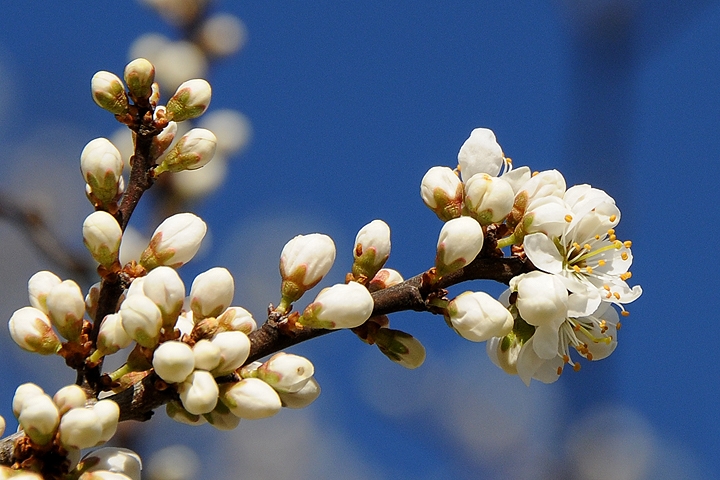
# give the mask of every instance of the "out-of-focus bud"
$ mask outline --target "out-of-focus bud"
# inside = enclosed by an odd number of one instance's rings
[[[9,330],[12,338],[18,346],[27,351],[47,355],[57,353],[61,346],[60,340],[52,328],[50,320],[42,311],[32,307],[23,307],[13,313],[9,321]]]
[[[120,314],[122,326],[130,337],[143,347],[152,348],[158,343],[160,332],[162,325],[162,316],[160,310],[153,301],[142,295],[133,295],[127,297],[123,302],[118,313]]]
[[[229,408],[232,413],[238,417],[252,420],[270,417],[278,413],[282,406],[280,398],[277,393],[272,387],[262,380],[255,378],[247,378],[223,388],[221,395],[221,400]]]
[[[101,434],[99,442],[97,445],[107,442],[115,435],[119,421],[120,409],[115,401],[108,399],[103,399],[93,405],[92,409],[96,416],[101,427]]]
[[[166,413],[168,417],[180,423],[195,426],[201,425],[208,422],[207,421],[202,414],[193,414],[187,411],[179,401],[171,401],[166,404]]]
[[[282,279],[281,293],[282,297],[281,307],[285,310],[293,302],[297,300],[308,290],[314,287],[328,273],[334,262],[336,254],[335,244],[329,236],[317,233],[306,235],[298,235],[288,242],[283,248],[280,259],[280,271]]]
[[[175,269],[165,266],[159,266],[148,273],[144,278],[142,285],[142,292],[157,305],[161,312],[163,320],[163,327],[167,329],[173,328],[182,309],[185,295],[185,287],[180,277]]]
[[[232,430],[238,426],[240,422],[240,418],[231,412],[229,408],[221,400],[212,411],[203,415],[212,426],[219,430],[224,431]]]
[[[83,224],[83,242],[95,260],[103,266],[109,267],[118,261],[119,248],[122,237],[122,229],[114,217],[106,211],[95,211],[86,218]]]
[[[76,385],[69,385],[60,389],[53,397],[54,402],[58,408],[60,415],[64,415],[68,411],[74,408],[84,407],[87,401],[87,398],[82,388]]]
[[[210,340],[202,339],[194,343],[196,344],[192,347],[194,358],[194,364],[196,369],[210,371],[216,368],[220,364],[221,358],[221,352],[220,347],[214,344]]]
[[[241,113],[232,109],[215,110],[203,116],[198,125],[211,131],[216,135],[218,143],[216,153],[226,156],[232,155],[236,153],[246,146],[249,141],[252,134],[252,127],[249,119]]]
[[[121,265],[125,265],[132,261],[138,262],[142,254],[149,242],[149,239],[142,234],[136,229],[131,226],[127,226],[124,232],[119,252],[119,260]]]
[[[18,386],[16,389],[12,402],[13,413],[17,419],[25,401],[32,397],[40,395],[46,395],[42,388],[33,383],[26,383]]]
[[[205,51],[214,56],[221,57],[232,55],[238,51],[245,42],[247,34],[246,29],[242,22],[236,16],[228,14],[216,14],[204,21],[200,29],[199,40]]]
[[[424,362],[426,355],[424,346],[415,338],[411,335],[401,331],[385,328],[380,328],[374,335],[376,344],[382,353],[391,360],[408,369],[414,369],[420,366]]]
[[[372,292],[390,287],[403,282],[404,281],[400,273],[393,269],[383,268],[377,272],[371,281],[368,286],[369,291]]]
[[[81,334],[83,323],[83,318],[85,311],[85,304],[84,297],[80,288],[73,280],[65,280],[51,289],[46,299],[48,309],[48,315],[52,323],[63,337],[71,341],[77,341]]]
[[[486,343],[487,354],[493,363],[507,373],[513,375],[518,375],[517,364],[523,343],[519,341],[512,332],[505,337],[496,337],[489,339]]]
[[[54,436],[60,420],[59,412],[56,406],[50,397],[44,394],[32,395],[22,401],[18,417],[19,423],[27,436],[35,443],[39,445],[45,445],[51,441]]]
[[[194,170],[202,167],[212,160],[217,144],[217,140],[215,136],[211,131],[200,128],[194,128],[184,135],[172,149],[165,156],[155,170],[155,174],[158,175],[164,172],[178,172],[186,170]]]
[[[96,361],[103,356],[113,354],[120,350],[129,346],[132,342],[132,338],[128,335],[123,326],[120,314],[108,314],[103,320],[99,330],[97,342],[97,354],[93,354],[90,360]]]
[[[217,150],[212,161],[200,169],[183,171],[174,173],[169,179],[172,186],[173,192],[183,199],[190,200],[201,198],[213,192],[227,179],[228,171],[228,160]]]
[[[97,416],[93,410],[89,408],[82,407],[80,408],[73,408],[62,416],[59,427],[60,439],[62,446],[81,449],[88,448],[97,445],[100,440],[102,432],[102,426],[99,422]]]
[[[213,369],[212,373],[217,376],[230,373],[243,365],[245,361],[249,356],[251,344],[247,335],[241,332],[230,331],[217,333],[210,342],[220,350],[221,360],[218,366]]]
[[[124,72],[124,79],[130,93],[135,99],[148,99],[152,92],[152,84],[154,83],[155,69],[151,62],[143,58],[137,58],[126,65]]]
[[[313,302],[304,311],[302,315],[297,322],[308,327],[330,329],[353,328],[363,324],[371,316],[374,306],[374,301],[368,290],[357,282],[350,282],[346,284],[337,284],[322,290]]]
[[[90,141],[84,148],[81,154],[81,170],[84,180],[90,188],[89,197],[103,206],[113,201],[122,190],[120,186],[124,164],[120,152],[108,139],[100,137]]]
[[[441,230],[438,242],[435,264],[438,276],[441,277],[458,270],[473,261],[483,247],[484,237],[482,228],[478,222],[470,217],[463,216],[447,221]]]
[[[494,223],[500,222],[511,212],[515,196],[511,185],[502,178],[489,175],[485,173],[480,173],[473,176],[465,182],[465,207],[469,215],[476,219],[480,224],[485,226]]]
[[[476,342],[486,341],[493,337],[499,337],[508,334],[512,329],[514,320],[508,309],[485,292],[465,292],[449,302],[446,311],[446,321],[454,330],[464,338]]]
[[[278,391],[292,393],[299,392],[314,374],[314,365],[307,359],[297,355],[279,352],[257,368],[254,372],[253,376],[262,380]]]
[[[257,329],[257,324],[250,312],[241,307],[229,307],[217,318],[219,331],[235,331],[242,332],[248,335]]]
[[[463,202],[463,184],[453,170],[447,167],[441,166],[436,166],[429,169],[421,181],[421,196],[425,204],[443,221],[447,221],[453,218],[457,218],[461,215]]]
[[[294,409],[304,408],[311,404],[320,395],[321,391],[320,386],[313,376],[305,384],[301,389],[296,392],[291,393],[283,392],[277,392],[281,400],[283,407]]]
[[[185,343],[178,341],[165,341],[154,351],[152,363],[156,374],[161,378],[168,383],[179,383],[184,382],[193,371],[195,367],[195,362],[193,350],[190,346]]]
[[[458,154],[458,160],[463,181],[469,179],[474,175],[478,173],[486,173],[492,176],[497,176],[503,164],[503,153],[492,130],[485,128],[477,128],[472,131],[470,136],[463,144]]]
[[[166,105],[166,110],[169,120],[179,122],[198,117],[204,113],[209,106],[212,92],[210,84],[205,79],[193,79],[185,82],[180,85],[172,98],[169,99]]]
[[[41,271],[36,273],[29,279],[28,284],[29,299],[31,306],[43,311],[46,315],[48,312],[46,302],[47,296],[52,288],[61,283],[62,281],[58,276],[51,272],[47,271]]]
[[[0,438],[4,434],[6,426],[6,422],[4,418],[5,417],[0,416]]]
[[[165,265],[176,268],[186,263],[194,257],[198,250],[207,230],[206,224],[198,217],[190,213],[179,213],[170,217],[160,224],[153,234],[149,245],[142,254],[139,263],[149,271],[160,265]]]
[[[177,132],[177,122],[170,121],[160,134],[153,138],[150,153],[150,157],[155,160],[161,156],[173,141]]]
[[[101,287],[101,282],[97,282],[91,286],[85,298],[85,308],[87,313],[92,320],[94,320],[97,312],[97,308],[99,300],[99,296]]]
[[[220,267],[214,267],[198,275],[193,281],[189,295],[190,305],[196,323],[197,322],[208,317],[218,317],[231,304],[234,294],[234,279],[227,269]]]
[[[183,408],[192,414],[199,415],[211,412],[217,405],[219,393],[219,388],[213,377],[209,372],[202,370],[195,370],[187,379],[186,381],[180,384],[178,389]]]
[[[91,81],[92,97],[96,104],[102,108],[116,115],[127,114],[129,105],[125,88],[120,78],[110,72],[104,71],[99,71],[93,76]]]
[[[369,279],[373,278],[377,271],[381,269],[389,257],[391,246],[389,226],[383,220],[374,220],[363,227],[358,233],[355,240],[355,247],[353,252],[354,260],[352,267],[352,272],[356,277],[363,276]]]
[[[123,475],[131,480],[141,480],[142,463],[140,458],[136,453],[131,450],[117,447],[106,447],[95,450],[84,457],[81,464],[77,468],[78,471],[86,472],[96,472],[100,471],[111,472]]]

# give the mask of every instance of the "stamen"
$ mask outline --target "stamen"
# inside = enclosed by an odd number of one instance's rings
[[[619,300],[621,296],[619,292],[614,292],[613,295],[617,300]]]
[[[628,256],[627,252],[622,252],[621,255],[622,260],[624,261],[628,260]]]
[[[608,229],[607,234],[609,235],[613,235],[615,234],[615,230],[611,228],[612,229]]]
[[[622,323],[621,322],[617,322],[616,326],[616,330],[620,330],[622,326]]]
[[[574,249],[579,251],[581,248],[579,244],[580,243],[574,242],[573,241],[572,245]]]
[[[600,235],[598,234],[596,234],[594,238],[597,240],[600,240]]]
[[[615,241],[617,240],[616,234],[615,236],[614,234],[609,236],[609,240],[614,242]]]
[[[556,372],[558,376],[560,376],[563,370],[563,368],[564,367],[560,366],[558,367]]]
[[[581,365],[579,363],[575,363],[575,365],[573,365],[573,370],[576,372],[580,371],[581,367]]]
[[[570,359],[570,357],[566,354],[561,358],[563,358],[563,362],[565,363],[569,363]]]
[[[592,274],[593,272],[593,271],[592,267],[588,266],[586,267],[586,271],[588,274]]]
[[[601,259],[598,261],[598,265],[602,267],[603,266],[605,266],[606,262],[605,260]]]
[[[610,286],[608,284],[604,284],[603,287],[606,291],[609,291],[610,290]]]
[[[623,245],[627,248],[631,248],[632,244],[632,241],[628,240],[623,243]]]
[[[612,298],[612,293],[610,292],[608,292],[605,297],[606,298],[608,299]]]
[[[616,218],[618,218],[614,214],[610,216],[609,219],[611,222],[615,222]]]
[[[587,243],[583,245],[583,247],[584,249],[589,251],[592,250],[592,247],[588,244]]]
[[[533,177],[537,175],[538,173],[539,175],[539,171],[536,171],[532,172],[531,176]]]
[[[630,278],[632,277],[632,273],[628,271],[628,272],[621,274],[620,277],[621,280],[626,281]]]
[[[593,360],[593,356],[592,353],[588,352],[586,355],[586,358],[591,361]]]
[[[573,269],[576,273],[580,273],[581,271],[580,267],[577,265],[573,265]]]
[[[622,242],[621,242],[617,240],[613,240],[614,247],[617,249],[621,249],[623,247]]]
[[[564,218],[567,223],[570,223],[572,221],[573,217],[569,214],[567,214]]]

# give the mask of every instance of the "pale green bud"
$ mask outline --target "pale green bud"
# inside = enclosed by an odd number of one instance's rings
[[[98,106],[116,115],[120,115],[128,113],[129,105],[127,95],[123,84],[119,77],[107,71],[99,71],[92,77],[91,86],[93,99]]]

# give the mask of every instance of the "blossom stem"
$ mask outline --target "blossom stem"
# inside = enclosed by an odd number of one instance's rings
[[[497,248],[501,249],[508,246],[515,244],[516,240],[514,233],[509,236],[501,239],[497,241]]]

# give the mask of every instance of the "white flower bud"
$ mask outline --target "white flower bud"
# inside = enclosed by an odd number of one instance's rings
[[[6,422],[4,418],[5,417],[0,416],[0,438],[4,434],[6,426]]]
[[[209,106],[212,92],[210,84],[206,80],[200,79],[193,79],[185,82],[180,85],[174,95],[167,103],[166,108],[169,119],[178,122],[198,117],[204,113]]]
[[[87,401],[87,398],[84,391],[77,385],[68,385],[57,391],[53,398],[54,402],[58,408],[60,415],[64,415],[68,411],[74,408],[79,408],[84,407]]]
[[[571,217],[571,212],[565,203],[563,199],[552,196],[537,199],[530,204],[527,209],[521,223],[516,229],[514,233],[517,241],[522,241],[525,234],[538,233],[543,233],[551,237],[559,237],[565,231],[569,224]]]
[[[166,172],[179,172],[187,170],[195,170],[204,166],[212,160],[217,146],[217,139],[211,131],[200,128],[194,128],[184,135],[170,151],[165,156],[155,170],[156,175]]]
[[[281,400],[283,407],[294,409],[298,409],[305,408],[317,399],[321,392],[320,386],[313,376],[311,377],[300,390],[292,393],[284,392],[277,392]]]
[[[109,355],[113,354],[122,349],[127,347],[132,343],[132,339],[125,330],[122,323],[122,319],[120,314],[108,314],[102,321],[98,334],[97,345],[97,349],[101,356]]]
[[[13,413],[17,419],[19,415],[23,405],[26,400],[35,396],[41,395],[45,395],[45,391],[34,383],[26,383],[18,386],[15,392],[12,403]]]
[[[194,257],[198,250],[207,230],[206,224],[198,217],[190,213],[180,213],[170,217],[160,224],[155,231],[147,248],[142,254],[139,263],[149,271],[160,265],[165,265],[176,268],[186,263]]]
[[[500,337],[506,335],[512,330],[514,319],[506,307],[485,292],[464,292],[450,302],[447,307],[446,319],[451,327],[462,337],[475,342],[486,341],[493,337]]]
[[[105,267],[109,267],[114,263],[118,261],[119,250],[122,237],[122,230],[116,219],[110,213],[103,211],[95,211],[88,216],[85,220],[82,228],[84,244],[96,261]]]
[[[46,302],[47,295],[53,287],[61,283],[62,281],[58,276],[51,272],[47,271],[41,271],[34,274],[28,281],[28,285],[29,299],[31,306],[43,311],[46,315],[48,312]]]
[[[167,329],[173,328],[183,306],[185,295],[185,286],[176,270],[170,267],[164,266],[159,266],[148,273],[144,278],[142,285],[142,292],[157,305],[161,312],[163,320],[163,326]]]
[[[131,478],[121,473],[118,473],[105,470],[97,470],[84,473],[77,480],[132,480]]]
[[[271,357],[271,358],[256,369],[254,376],[267,383],[278,391],[292,393],[300,391],[314,374],[314,365],[307,359],[297,355],[280,352]]]
[[[562,198],[566,190],[566,183],[564,178],[560,172],[556,170],[549,170],[540,172],[533,176],[522,186],[518,195],[527,196],[527,204],[538,198],[552,196]]]
[[[220,364],[214,368],[212,373],[217,376],[230,373],[243,365],[249,356],[251,344],[247,335],[244,332],[231,331],[227,332],[221,332],[217,334],[212,338],[211,343],[215,346],[219,348],[221,356]]]
[[[219,401],[213,411],[203,415],[210,424],[215,428],[222,431],[227,431],[232,430],[238,426],[241,419],[233,413],[230,410],[222,401]]]
[[[78,467],[78,471],[89,472],[103,471],[121,474],[132,480],[141,480],[142,463],[140,457],[136,453],[131,450],[117,447],[104,447],[96,450],[90,453],[83,458],[82,465]]]
[[[160,134],[153,138],[150,153],[150,157],[154,160],[158,159],[172,143],[174,139],[178,129],[176,122],[170,121]]]
[[[403,282],[403,278],[399,272],[393,269],[383,268],[377,272],[367,287],[371,292],[391,287]]]
[[[232,109],[215,110],[203,116],[199,123],[200,127],[205,128],[213,132],[216,136],[218,140],[217,149],[217,153],[221,153],[225,156],[233,155],[246,146],[249,141],[252,134],[252,127],[249,119],[241,113]]]
[[[390,233],[390,228],[383,220],[374,220],[363,227],[358,233],[355,240],[355,247],[353,251],[354,261],[352,268],[352,273],[357,277],[362,275],[369,279],[373,277],[379,269],[383,267],[389,256],[391,248]]]
[[[257,329],[257,324],[252,316],[250,312],[241,307],[229,307],[217,318],[219,331],[237,331],[242,332],[248,335]]]
[[[57,353],[61,346],[60,340],[52,328],[50,320],[42,311],[32,307],[23,307],[13,313],[9,321],[9,330],[12,338],[18,346],[27,351],[47,355]]]
[[[470,217],[463,216],[447,221],[441,230],[437,246],[437,253],[435,263],[437,274],[441,277],[460,269],[474,260],[482,248],[484,240],[482,228],[478,222]]]
[[[429,169],[421,181],[421,196],[425,204],[443,221],[447,221],[453,218],[457,218],[461,215],[463,202],[463,185],[456,173],[450,168],[442,166],[436,166]]]
[[[198,426],[208,422],[207,421],[202,414],[192,414],[185,409],[179,401],[171,401],[166,404],[166,415],[173,420],[187,425]]]
[[[385,328],[380,328],[374,335],[376,344],[382,353],[391,360],[408,369],[414,369],[422,365],[426,356],[426,352],[424,346],[415,338],[411,335],[401,331]]]
[[[201,26],[199,36],[199,40],[205,51],[212,55],[219,57],[229,56],[237,52],[241,48],[245,41],[247,36],[246,29],[242,22],[235,15],[227,14],[216,14],[206,19]]]
[[[223,388],[221,399],[227,406],[233,414],[241,418],[253,420],[270,417],[278,413],[282,406],[280,398],[277,393],[272,387],[262,380],[255,378],[247,378]]]
[[[240,369],[236,372],[243,378],[258,378],[258,369],[264,364],[258,361],[254,361],[245,365]]]
[[[493,337],[486,342],[486,350],[489,357],[493,363],[507,373],[513,375],[518,375],[517,365],[518,360],[523,344],[517,340],[512,333],[503,337]]]
[[[190,346],[185,343],[178,341],[168,341],[161,344],[154,352],[152,363],[157,375],[165,381],[169,383],[180,383],[186,380],[189,375],[193,372],[195,365],[193,350]]]
[[[470,136],[463,144],[458,154],[458,160],[463,181],[469,179],[474,175],[478,173],[486,173],[492,176],[497,176],[503,164],[503,153],[501,148],[496,139],[495,135],[490,129],[484,128],[476,128],[471,132]]]
[[[151,62],[143,58],[137,58],[126,65],[124,72],[124,79],[130,93],[136,99],[148,99],[152,92],[152,84],[154,83],[155,69]]]
[[[202,370],[195,370],[187,379],[186,381],[180,384],[178,390],[183,407],[190,413],[196,415],[200,415],[211,412],[215,407],[217,403],[219,394],[219,388],[213,377],[209,372]]]
[[[98,444],[104,443],[110,440],[116,433],[119,420],[120,410],[116,402],[109,399],[103,399],[93,405],[92,409],[98,419],[98,421],[101,426],[101,436]]]
[[[482,225],[500,222],[511,212],[515,196],[514,192],[510,184],[502,178],[491,176],[485,173],[480,173],[473,176],[465,182],[465,207],[469,214],[474,218]]]
[[[216,368],[220,364],[221,358],[221,352],[220,347],[214,344],[210,340],[202,339],[194,343],[196,344],[192,347],[194,358],[194,364],[196,369],[210,371]]]
[[[39,445],[45,445],[51,441],[54,436],[60,420],[59,412],[56,406],[50,397],[44,393],[27,397],[21,402],[21,406],[18,417],[19,423],[27,436],[35,443]]]
[[[97,313],[97,308],[99,300],[99,296],[101,288],[101,282],[97,282],[91,286],[89,290],[85,297],[85,308],[90,318],[94,320]]]
[[[91,81],[92,97],[96,104],[102,108],[116,115],[121,115],[128,112],[129,104],[124,85],[118,76],[106,71],[99,71],[93,76]]]
[[[208,317],[218,317],[231,304],[234,294],[234,281],[232,276],[227,269],[220,267],[216,267],[199,274],[193,281],[190,292],[189,299],[195,322]]]
[[[73,341],[77,341],[81,334],[83,323],[83,318],[85,311],[85,300],[80,288],[73,280],[65,280],[51,289],[46,299],[48,309],[48,315],[53,325],[64,338]]]
[[[81,154],[81,170],[83,177],[89,188],[88,197],[95,203],[106,205],[115,199],[122,190],[121,186],[124,163],[120,153],[113,143],[105,138],[96,138],[88,143],[84,148]]]
[[[59,427],[60,439],[63,446],[81,449],[93,447],[99,443],[102,433],[102,426],[99,422],[97,416],[93,410],[89,408],[82,407],[72,409],[62,416]]]
[[[363,324],[371,316],[374,306],[374,301],[368,290],[357,282],[350,282],[346,284],[337,284],[322,290],[313,302],[304,311],[298,322],[309,327],[330,329],[353,328]]]
[[[317,233],[306,235],[299,235],[290,240],[283,248],[280,258],[280,270],[282,281],[281,293],[288,305],[298,299],[308,290],[315,286],[328,273],[334,262],[336,254],[335,244],[329,236]]]
[[[142,295],[133,295],[127,297],[123,302],[118,313],[120,314],[121,318],[122,327],[130,337],[143,347],[151,348],[157,345],[162,324],[162,316],[160,311],[153,301]]]

